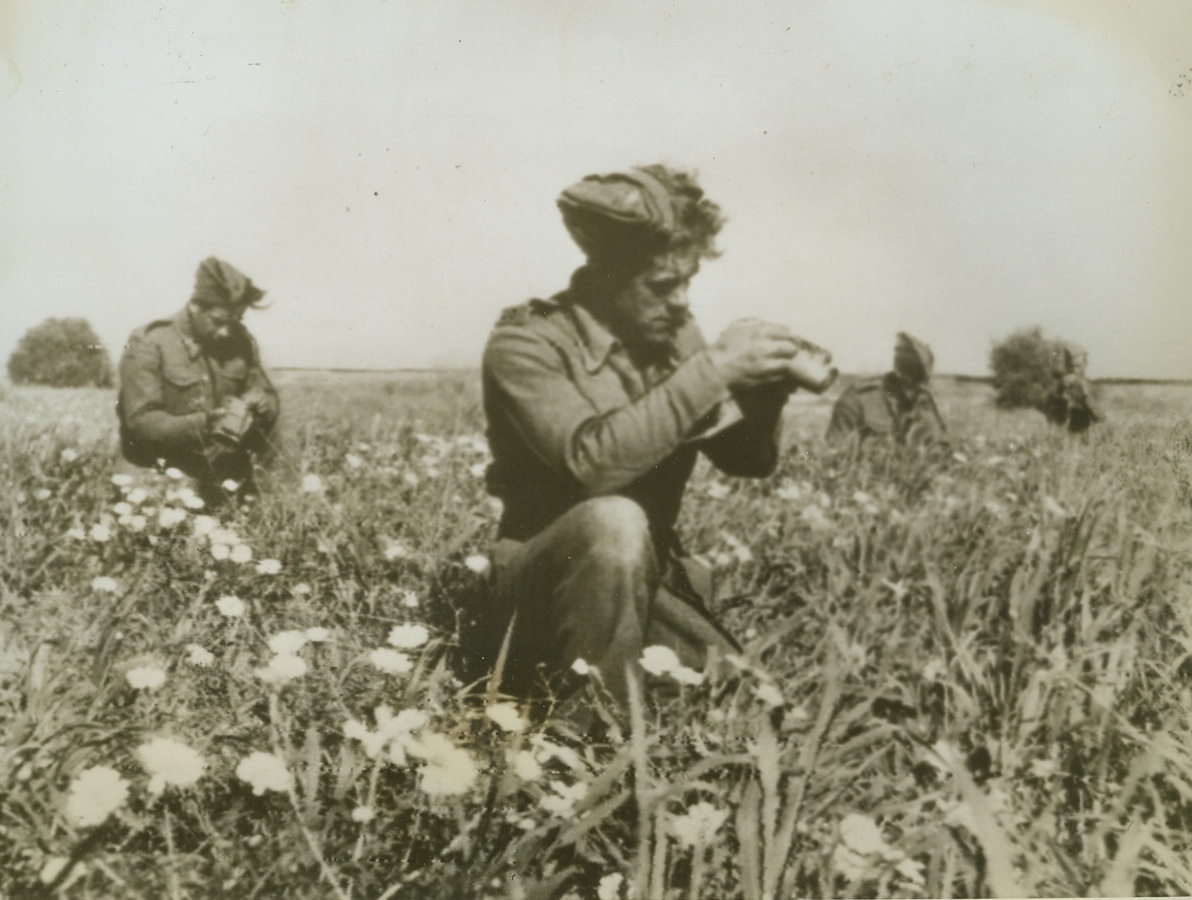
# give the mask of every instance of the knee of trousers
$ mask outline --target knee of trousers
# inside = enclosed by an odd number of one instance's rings
[[[576,536],[581,544],[581,552],[604,567],[623,570],[653,570],[657,565],[656,554],[648,520],[642,507],[634,501],[619,495],[586,500],[574,509]]]

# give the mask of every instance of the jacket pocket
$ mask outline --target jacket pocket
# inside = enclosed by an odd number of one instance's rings
[[[192,367],[171,366],[167,365],[162,370],[163,400],[166,412],[175,415],[183,415],[205,409],[206,404],[206,393],[201,372]]]

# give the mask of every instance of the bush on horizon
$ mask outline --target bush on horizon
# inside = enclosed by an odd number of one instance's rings
[[[1066,348],[1078,359],[1086,359],[1087,353],[1075,344],[1045,336],[1039,326],[1017,330],[991,347],[989,361],[996,393],[995,403],[1001,408],[1039,408],[1054,389],[1056,382],[1056,371]]]
[[[10,356],[7,364],[8,376],[14,384],[33,384],[57,387],[80,387],[84,386],[109,387],[113,385],[113,370],[109,356],[89,322],[81,318],[50,318],[25,332]]]

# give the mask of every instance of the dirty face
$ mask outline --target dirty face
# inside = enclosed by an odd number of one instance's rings
[[[690,318],[688,291],[691,280],[699,271],[699,257],[693,254],[667,254],[652,259],[643,266],[622,274],[604,308],[606,322],[611,331],[625,344],[631,346],[663,346],[674,342],[679,330]]]

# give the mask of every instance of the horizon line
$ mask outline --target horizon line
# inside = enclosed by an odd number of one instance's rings
[[[478,372],[479,366],[443,366],[386,368],[380,367],[325,367],[303,366],[269,366],[268,370],[278,372],[298,372],[356,374],[433,374]],[[1111,384],[1149,384],[1192,385],[1192,378],[1153,378],[1129,376],[1103,376],[1088,379],[1094,383]],[[960,381],[993,384],[993,375],[957,373],[935,373],[931,379],[950,379]],[[861,378],[874,377],[883,373],[841,373],[842,378]]]

